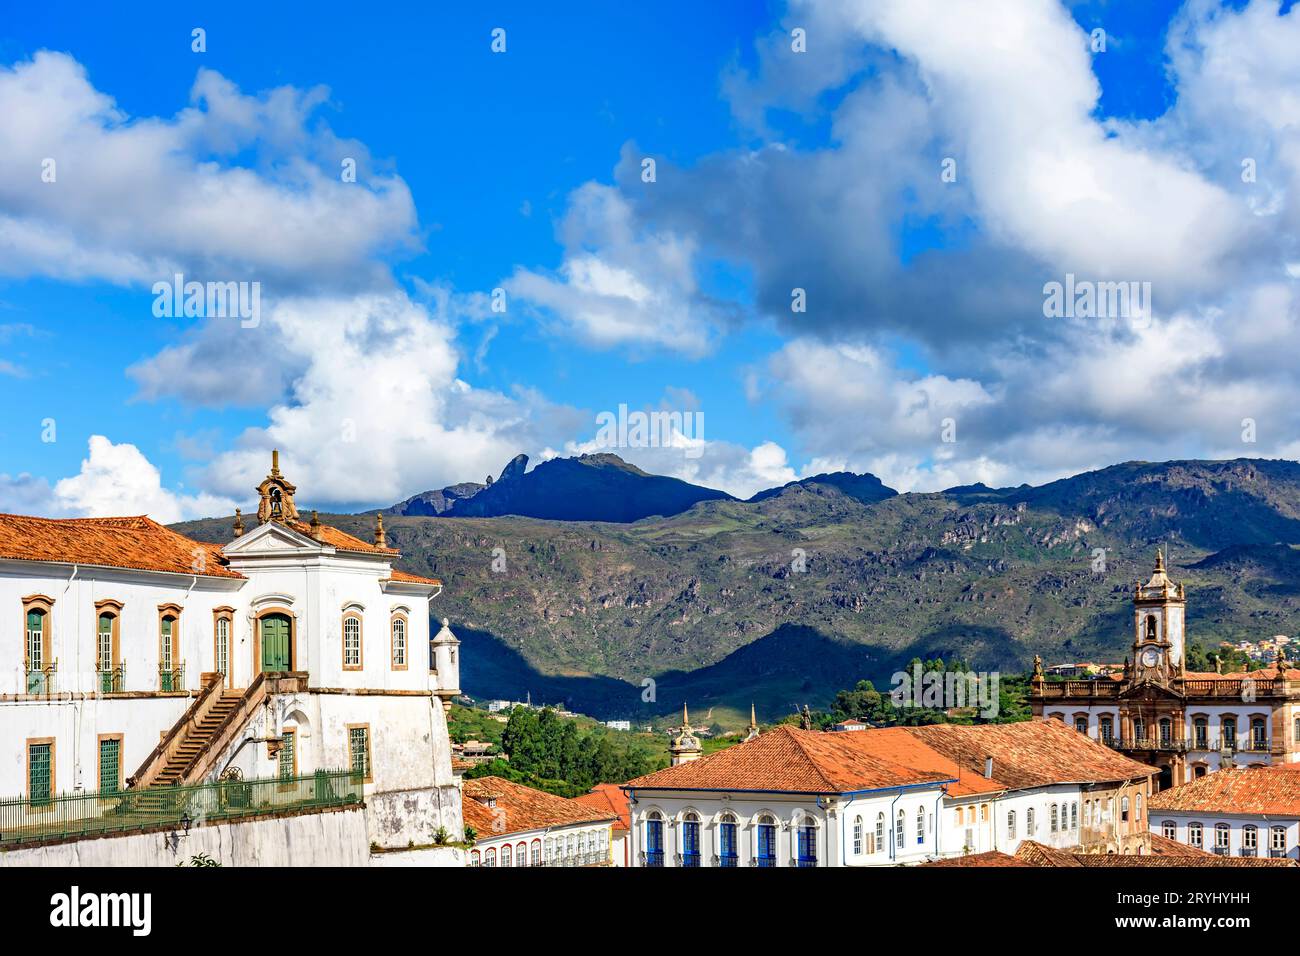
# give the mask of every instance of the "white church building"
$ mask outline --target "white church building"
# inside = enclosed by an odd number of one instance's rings
[[[353,771],[363,787],[366,836],[377,849],[429,844],[435,832],[459,840],[462,827],[459,781],[453,774],[445,711],[459,690],[459,643],[446,626],[431,638],[429,606],[441,582],[398,571],[380,519],[371,542],[299,516],[294,487],[280,472],[277,453],[259,494],[258,522],[246,530],[237,511],[234,539],[224,547],[191,540],[144,517],[57,519],[0,515],[0,643],[10,654],[0,670],[0,798],[21,798],[30,810],[71,794],[224,781],[309,778],[321,771]]]

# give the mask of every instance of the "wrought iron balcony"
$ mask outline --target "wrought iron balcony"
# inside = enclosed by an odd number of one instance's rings
[[[159,687],[161,692],[176,692],[185,690],[184,673],[184,663],[177,667],[169,669],[159,665]]]
[[[26,680],[27,693],[33,695],[49,695],[55,692],[55,676],[57,672],[57,660],[42,668],[28,668]]]
[[[124,688],[124,665],[119,665],[115,667],[97,669],[97,678],[96,682],[99,693],[122,693]]]

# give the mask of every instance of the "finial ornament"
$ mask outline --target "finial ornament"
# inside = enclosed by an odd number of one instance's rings
[[[1157,550],[1155,571],[1160,572],[1165,571],[1165,562],[1163,549],[1159,548]]]
[[[272,454],[272,460],[271,477],[281,477],[279,466],[279,456],[278,449],[273,449]]]
[[[387,547],[385,530],[383,524],[382,512],[377,513],[377,522],[374,534],[374,545],[381,548]]]
[[[242,517],[241,509],[237,507],[235,510],[235,514],[233,527],[235,538],[243,535],[245,529]]]
[[[320,533],[321,525],[317,511],[313,510],[310,524],[311,532],[311,536],[314,538],[318,538]]]
[[[300,521],[299,515],[294,502],[295,486],[284,478],[279,468],[278,450],[273,450],[271,471],[257,488],[259,497],[258,518],[259,525],[274,521],[284,524],[289,524]]]

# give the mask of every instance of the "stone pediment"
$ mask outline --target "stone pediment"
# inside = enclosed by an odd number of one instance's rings
[[[1120,700],[1165,700],[1178,701],[1184,699],[1184,695],[1166,685],[1154,681],[1144,680],[1124,689],[1119,695]]]
[[[257,527],[224,546],[223,553],[228,556],[295,553],[317,553],[328,548],[311,538],[276,522],[268,522]]]

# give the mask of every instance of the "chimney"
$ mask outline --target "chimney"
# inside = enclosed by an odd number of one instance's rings
[[[984,777],[991,780],[993,776],[993,757],[990,755],[985,757]]]
[[[321,524],[317,511],[313,509],[310,525],[310,536],[316,540],[320,540],[321,528]]]

